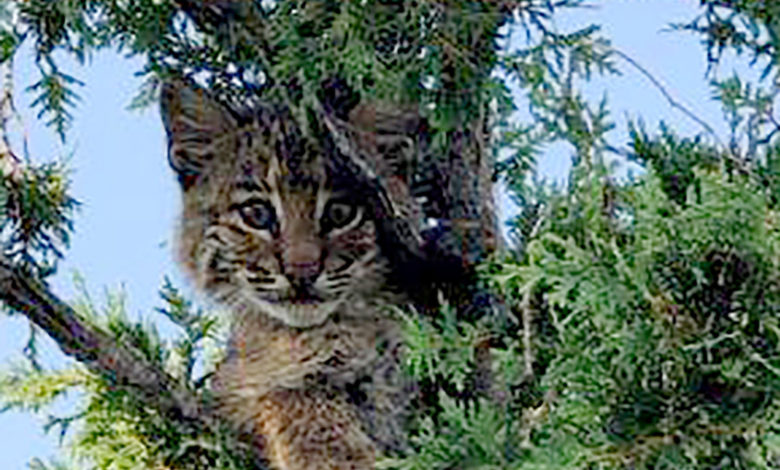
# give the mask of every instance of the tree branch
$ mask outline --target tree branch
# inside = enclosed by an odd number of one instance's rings
[[[130,388],[167,417],[176,421],[205,428],[212,427],[214,422],[210,412],[195,393],[179,385],[171,376],[148,362],[139,351],[128,345],[121,344],[107,333],[81,319],[75,311],[51,292],[46,285],[22,272],[0,254],[0,299],[8,306],[24,315],[53,339],[64,353],[82,363],[93,372],[108,377],[117,386]]]

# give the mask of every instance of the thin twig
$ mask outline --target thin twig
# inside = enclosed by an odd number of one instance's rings
[[[722,142],[712,127],[705,121],[673,97],[656,77],[634,59],[621,51],[616,49],[612,49],[613,53],[623,59],[635,68],[651,82],[661,93],[672,107],[680,111],[704,129],[707,133],[711,135],[720,147],[723,147]]]

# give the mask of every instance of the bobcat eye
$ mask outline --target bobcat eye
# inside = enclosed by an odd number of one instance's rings
[[[332,200],[327,203],[323,212],[322,222],[324,227],[328,230],[341,228],[352,222],[358,216],[358,208],[356,204],[346,200]]]
[[[238,209],[241,216],[245,223],[254,228],[262,230],[272,230],[276,222],[276,216],[271,204],[267,201],[256,199],[252,199],[242,204]]]

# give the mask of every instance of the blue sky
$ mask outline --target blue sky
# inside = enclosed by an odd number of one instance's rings
[[[165,274],[180,280],[171,256],[172,229],[178,205],[178,188],[166,161],[164,134],[156,107],[139,112],[125,110],[141,81],[132,74],[140,69],[143,62],[125,58],[108,50],[94,57],[91,64],[82,68],[63,60],[66,70],[87,83],[81,91],[83,101],[74,113],[75,124],[64,147],[27,107],[32,97],[19,91],[38,79],[30,65],[33,59],[28,51],[18,57],[15,73],[18,109],[22,112],[31,155],[40,160],[72,154],[73,194],[84,203],[76,221],[76,232],[66,258],[52,282],[53,289],[65,299],[73,298],[73,270],[82,274],[94,299],[101,299],[105,288],[122,288],[128,294],[128,312],[150,316],[154,307],[160,305],[156,293]],[[600,23],[615,47],[632,57],[658,77],[671,93],[724,136],[726,129],[718,103],[711,101],[711,91],[705,79],[706,58],[697,38],[681,33],[661,32],[669,22],[691,20],[697,11],[698,1],[664,0],[614,0],[596,3],[600,8],[575,11],[558,19],[561,31],[592,22]],[[669,105],[647,80],[624,62],[617,63],[624,75],[597,81],[587,87],[590,96],[600,97],[606,90],[614,119],[619,123],[614,137],[624,136],[625,116],[642,117],[651,129],[662,119],[683,134],[697,133],[701,129]],[[45,436],[40,428],[47,416],[8,412],[0,415],[0,469],[22,470],[33,456],[46,458],[57,453],[57,435]],[[0,362],[19,356],[28,335],[25,321],[19,317],[0,316]],[[557,179],[565,174],[571,150],[565,143],[549,147],[547,156],[540,164],[541,173]],[[45,340],[45,360],[59,364],[63,357]],[[525,107],[522,97],[518,96],[518,106]],[[721,73],[732,73],[724,68]]]

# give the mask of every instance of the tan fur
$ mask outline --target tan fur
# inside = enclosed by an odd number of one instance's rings
[[[403,447],[401,425],[406,405],[407,386],[399,370],[401,350],[400,330],[389,309],[405,299],[388,284],[389,262],[379,243],[379,223],[358,181],[350,178],[321,147],[304,139],[286,114],[269,110],[243,122],[202,92],[176,82],[163,88],[162,109],[169,140],[169,158],[183,185],[183,209],[179,232],[179,257],[182,265],[198,287],[229,308],[235,316],[228,356],[216,373],[214,388],[222,414],[262,437],[264,455],[277,470],[373,469],[376,454]]]

